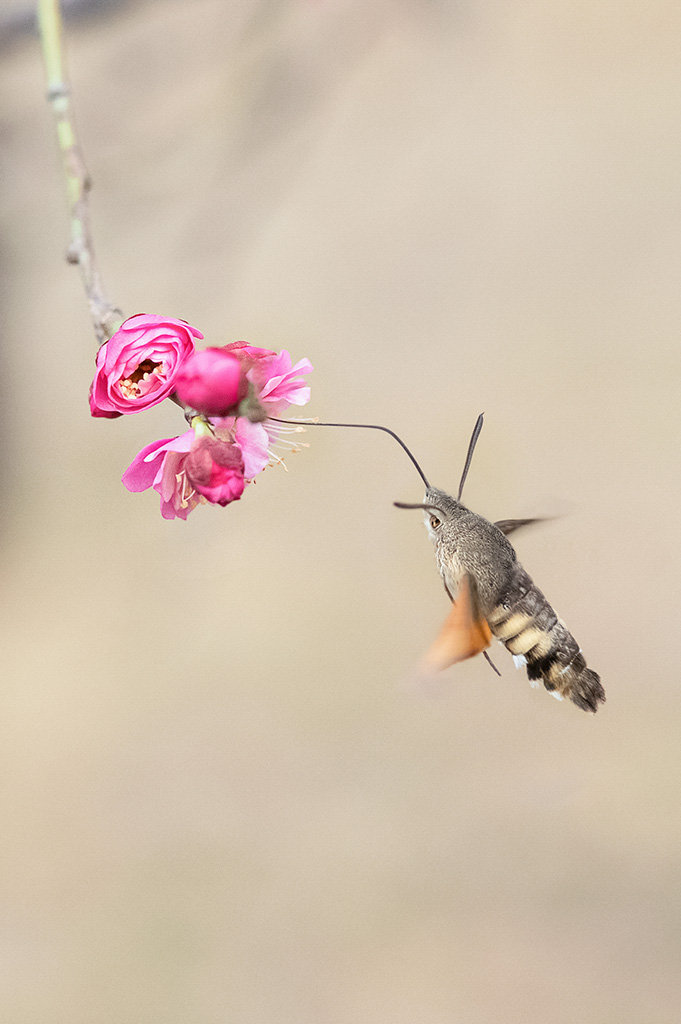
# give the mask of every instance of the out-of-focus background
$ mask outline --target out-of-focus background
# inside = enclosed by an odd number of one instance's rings
[[[67,27],[77,117],[95,186],[91,210],[106,286],[127,314],[143,310],[187,318],[215,345],[243,338],[315,363],[310,415],[385,423],[403,435],[436,485],[455,489],[473,422],[482,409],[487,418],[467,487],[468,504],[491,518],[549,514],[557,519],[517,535],[518,555],[573,630],[606,687],[609,701],[595,718],[532,689],[499,648],[500,680],[480,658],[456,667],[432,696],[402,685],[449,609],[419,514],[396,511],[392,500],[420,501],[421,483],[401,451],[384,435],[309,429],[310,449],[267,473],[230,508],[199,507],[186,523],[161,520],[156,493],[128,494],[119,477],[141,446],[184,429],[172,404],[116,421],[90,419],[87,402],[95,345],[77,273],[62,261],[69,227],[38,48],[24,3],[2,3],[0,77],[3,343],[1,357],[3,546],[0,720],[1,1019],[9,1024],[575,1024],[677,1024],[681,1002],[679,576],[678,526],[681,359],[681,8],[672,2],[374,0],[164,0],[79,7]]]

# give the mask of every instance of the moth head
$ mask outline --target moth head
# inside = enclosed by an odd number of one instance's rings
[[[456,499],[444,492],[430,486],[422,474],[426,488],[424,502],[419,504],[394,503],[398,508],[422,509],[426,517],[426,527],[437,550],[449,540],[455,540],[456,529],[453,525],[454,520],[464,509],[460,502],[464,486],[474,452],[483,424],[483,414],[479,414],[470,441]]]
[[[426,526],[433,542],[437,545],[449,531],[448,527],[452,522],[455,516],[463,509],[460,500],[477,441],[483,425],[483,414],[479,414],[470,441],[456,499],[444,492],[430,486],[422,472],[418,469],[426,486],[426,491],[423,503],[415,504],[394,502],[394,506],[405,509],[422,509],[426,516]]]
[[[463,507],[458,501],[444,491],[429,487],[426,492],[423,503],[413,503],[394,502],[396,507],[406,509],[419,509],[423,511],[425,524],[432,541],[437,544],[447,535],[450,526],[456,515]]]

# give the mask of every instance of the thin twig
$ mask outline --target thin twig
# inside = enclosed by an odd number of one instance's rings
[[[123,319],[123,314],[108,298],[104,290],[95,257],[90,224],[88,197],[91,184],[78,140],[72,111],[71,92],[63,54],[60,0],[38,0],[38,21],[48,89],[47,97],[55,118],[57,135],[65,178],[71,223],[71,238],[66,255],[67,261],[79,266],[97,339],[100,346],[113,335]]]

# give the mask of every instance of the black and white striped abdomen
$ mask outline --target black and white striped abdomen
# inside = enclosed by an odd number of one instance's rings
[[[598,674],[588,668],[577,642],[526,572],[519,565],[510,584],[493,610],[487,617],[493,635],[502,642],[513,655],[525,657],[529,681],[541,680],[546,688],[560,699],[567,697],[584,710],[595,712],[599,703],[605,701],[605,694]]]

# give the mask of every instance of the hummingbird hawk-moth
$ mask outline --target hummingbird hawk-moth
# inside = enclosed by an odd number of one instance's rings
[[[566,697],[585,711],[595,712],[606,697],[599,675],[588,667],[577,642],[518,560],[507,535],[535,520],[505,520],[493,523],[466,508],[461,502],[463,488],[483,420],[481,414],[473,431],[457,497],[431,486],[420,471],[426,487],[425,502],[418,504],[394,503],[401,508],[421,508],[426,514],[426,525],[434,546],[439,571],[452,604],[452,608],[438,637],[424,659],[423,668],[427,671],[438,671],[480,653],[486,653],[494,637],[512,653],[516,665],[525,664],[530,682],[536,686],[540,680],[546,689],[559,699]]]
[[[599,675],[588,667],[577,642],[518,560],[507,535],[536,519],[503,520],[493,523],[466,508],[461,502],[463,488],[483,422],[481,413],[472,434],[456,499],[447,493],[431,486],[414,456],[399,436],[387,427],[372,424],[322,423],[316,420],[282,422],[305,422],[316,425],[382,430],[394,438],[412,461],[426,488],[424,502],[417,504],[394,502],[398,508],[421,509],[426,513],[426,525],[435,549],[437,565],[452,606],[440,634],[425,656],[422,667],[426,673],[439,671],[482,652],[497,672],[486,651],[494,637],[512,653],[516,666],[525,665],[530,683],[537,686],[541,680],[546,689],[561,701],[565,696],[585,711],[596,712],[605,695]]]

